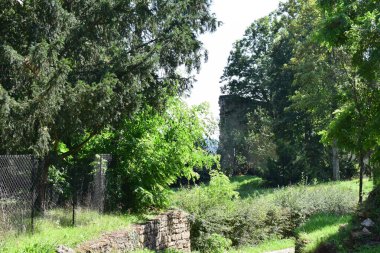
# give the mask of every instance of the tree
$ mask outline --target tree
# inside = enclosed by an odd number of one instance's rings
[[[79,1],[59,0],[48,1],[36,0],[17,1],[13,0],[5,0],[0,2],[0,60],[1,64],[0,89],[0,145],[5,153],[16,152],[21,153],[32,152],[43,160],[40,176],[38,206],[42,205],[47,182],[48,168],[55,160],[64,158],[77,152],[92,138],[109,126],[116,126],[129,117],[143,104],[151,104],[155,109],[163,106],[168,95],[180,94],[189,89],[191,78],[179,75],[176,71],[179,66],[185,66],[188,71],[199,68],[201,60],[205,55],[202,44],[197,38],[199,34],[215,30],[218,23],[209,10],[210,0],[186,0],[182,1],[166,0],[129,1],[117,0],[94,1],[86,0]],[[65,143],[69,150],[57,156],[57,150],[60,142]]]
[[[189,107],[183,102],[178,99],[170,99],[167,110],[162,113],[157,113],[150,105],[130,119],[123,121],[122,127],[99,141],[94,139],[99,143],[93,146],[105,145],[114,154],[115,168],[111,168],[108,172],[110,194],[113,206],[120,206],[126,209],[142,210],[148,208],[158,208],[167,206],[170,191],[169,187],[182,177],[190,180],[196,180],[199,176],[193,168],[201,169],[205,168],[209,169],[213,166],[218,164],[218,156],[212,154],[205,149],[206,142],[216,129],[216,124],[210,116],[208,104],[202,104],[198,106]]]
[[[303,172],[306,176],[312,177],[325,178],[325,171],[327,166],[325,150],[313,126],[312,117],[304,108],[291,107],[294,102],[290,98],[297,88],[293,85],[295,71],[287,66],[293,57],[298,43],[303,43],[305,38],[296,36],[298,31],[293,30],[293,20],[298,19],[301,14],[301,1],[290,1],[281,5],[278,10],[268,16],[253,23],[247,30],[243,38],[235,44],[234,48],[230,55],[228,63],[221,79],[224,84],[222,89],[224,93],[242,96],[251,99],[253,108],[258,112],[264,110],[267,116],[271,125],[266,131],[265,135],[270,136],[274,144],[267,147],[270,151],[275,147],[276,155],[272,155],[267,165],[268,177],[277,184],[286,184],[300,180]],[[250,136],[251,143],[259,143],[262,133],[262,129],[258,128]],[[255,110],[250,113],[255,117]],[[268,133],[269,128],[272,133]]]
[[[363,175],[366,169],[365,159],[377,146],[379,137],[377,128],[373,122],[377,122],[377,118],[378,114],[370,106],[379,98],[378,94],[373,94],[368,91],[368,86],[357,76],[353,74],[353,79],[350,84],[349,89],[345,94],[347,99],[344,103],[336,112],[335,118],[333,119],[324,135],[325,141],[337,140],[337,144],[342,148],[354,153],[358,161],[360,170],[359,199],[359,203],[362,203],[363,197]]]
[[[379,101],[380,93],[379,88],[380,44],[378,38],[379,21],[380,15],[379,9],[380,5],[379,1],[328,1],[320,0],[319,4],[326,20],[320,29],[320,40],[324,43],[331,47],[344,46],[352,56],[350,60],[353,67],[350,70],[353,74],[351,79],[349,92],[345,94],[350,100],[345,102],[343,106],[339,109],[336,119],[330,126],[330,131],[341,138],[341,142],[346,148],[355,150],[359,162],[360,172],[360,189],[359,191],[360,203],[362,199],[362,179],[365,168],[364,158],[369,154],[375,153],[374,158],[378,157],[379,148],[378,141],[380,134],[378,127],[378,117],[380,116],[379,105]],[[350,136],[344,136],[339,133],[339,129],[350,134]],[[346,124],[354,124],[353,127]]]
[[[323,41],[332,47],[342,45],[347,45],[352,54],[352,58],[354,65],[358,67],[358,73],[363,77],[372,82],[378,81],[380,77],[378,69],[380,68],[380,42],[378,38],[378,32],[380,25],[380,2],[372,0],[368,1],[342,0],[336,0],[332,1],[326,0],[318,0],[319,4],[323,12],[325,21],[320,31]]]
[[[349,56],[344,47],[330,48],[316,41],[317,32],[322,22],[322,16],[315,0],[303,1],[298,18],[293,21],[290,29],[300,38],[302,38],[302,42],[297,44],[294,51],[294,56],[290,63],[290,67],[294,70],[295,74],[293,84],[296,88],[295,92],[292,96],[293,107],[305,110],[311,116],[313,127],[316,132],[325,130],[334,117],[333,112],[337,110],[343,99],[343,90],[347,85],[351,78],[350,73],[346,71],[345,67],[349,67]],[[333,179],[338,181],[340,177],[339,153],[337,145],[337,140],[333,140],[331,144],[332,155]]]

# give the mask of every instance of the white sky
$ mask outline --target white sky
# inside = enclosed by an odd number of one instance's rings
[[[242,38],[244,32],[253,21],[266,15],[275,10],[278,6],[280,0],[214,0],[212,10],[216,15],[218,20],[223,22],[223,25],[214,33],[202,36],[201,39],[209,53],[209,58],[207,63],[203,63],[200,73],[196,77],[197,81],[192,89],[190,98],[185,99],[190,105],[199,104],[206,101],[210,104],[212,113],[215,118],[219,118],[219,108],[218,101],[220,94],[220,85],[219,80],[227,63],[228,57],[234,42]]]

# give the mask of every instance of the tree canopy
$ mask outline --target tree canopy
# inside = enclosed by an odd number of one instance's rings
[[[266,172],[266,177],[277,184],[286,184],[290,182],[295,182],[301,179],[303,173],[309,177],[324,177],[329,163],[327,153],[320,143],[320,138],[313,127],[313,120],[309,112],[303,107],[294,107],[294,102],[291,98],[297,88],[294,83],[297,72],[291,65],[291,61],[296,55],[298,44],[308,32],[309,26],[296,28],[295,20],[308,17],[310,13],[305,14],[302,8],[303,4],[297,1],[290,1],[280,5],[279,9],[265,17],[254,22],[247,30],[243,38],[235,43],[228,62],[221,80],[223,84],[222,90],[223,94],[243,96],[251,100],[253,110],[249,116],[254,120],[249,120],[251,126],[249,131],[243,139],[244,146],[251,146],[251,149],[238,150],[247,158],[257,160],[250,163],[255,167],[258,163]],[[262,142],[265,135],[265,145],[257,145]],[[265,150],[265,154],[259,150]]]
[[[221,92],[251,99],[253,119],[250,123],[253,127],[242,139],[246,144],[257,143],[252,149],[240,154],[257,161],[250,164],[257,167],[257,162],[266,159],[267,179],[277,182],[290,183],[301,179],[300,175],[323,179],[328,169],[332,165],[334,179],[339,179],[339,168],[343,173],[343,177],[351,177],[357,170],[360,177],[359,201],[362,201],[362,181],[364,173],[379,175],[380,156],[379,145],[380,92],[379,87],[379,49],[379,1],[361,1],[341,0],[329,1],[319,0],[291,1],[280,4],[278,10],[255,22],[248,28],[244,37],[235,44],[221,80],[224,85]],[[257,155],[262,137],[267,136],[265,143],[271,145],[269,151],[275,149],[274,155]],[[268,126],[263,129],[256,126],[264,123]],[[353,158],[358,162],[354,167],[352,162]]]
[[[185,66],[188,71],[199,68],[201,62],[207,55],[198,39],[199,35],[216,29],[218,22],[209,9],[211,0],[186,0],[182,1],[166,0],[133,1],[113,0],[96,1],[86,0],[77,1],[55,0],[51,1],[33,0],[18,1],[12,0],[5,0],[0,2],[0,70],[0,145],[4,152],[32,152],[41,157],[45,156],[51,151],[56,152],[59,142],[65,142],[69,151],[63,157],[78,151],[87,141],[107,127],[117,125],[140,108],[142,104],[149,104],[157,108],[161,108],[168,96],[181,94],[191,86],[191,77],[179,75],[176,69],[180,66]],[[85,140],[78,142],[82,135],[88,136]]]

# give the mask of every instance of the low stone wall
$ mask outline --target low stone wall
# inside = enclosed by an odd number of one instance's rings
[[[157,216],[156,218],[155,218],[143,224],[134,225],[133,227],[127,230],[109,233],[105,234],[99,239],[82,244],[77,249],[73,250],[62,247],[56,251],[58,252],[97,253],[127,252],[139,249],[145,248],[157,251],[170,248],[180,250],[184,252],[190,252],[190,226],[187,213],[177,210],[172,210]]]

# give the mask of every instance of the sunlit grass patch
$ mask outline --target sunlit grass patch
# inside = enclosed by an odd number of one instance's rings
[[[73,247],[85,241],[97,238],[99,236],[103,233],[126,228],[131,224],[137,222],[142,221],[142,218],[132,215],[101,215],[96,212],[87,210],[77,210],[76,217],[76,226],[71,226],[70,211],[62,209],[48,211],[44,218],[40,218],[36,220],[36,228],[34,234],[24,234],[16,236],[11,234],[5,237],[5,238],[0,244],[0,252],[9,253],[23,252],[34,253],[46,253],[55,252],[55,248],[59,245],[63,245]]]
[[[293,248],[295,245],[295,243],[293,239],[279,239],[277,240],[272,240],[266,241],[257,245],[252,246],[242,247],[242,248],[229,251],[229,253],[262,253],[272,251],[285,249],[289,248]]]
[[[254,176],[248,176],[244,175],[246,176],[236,176],[231,178],[231,183],[237,192],[239,192],[239,193],[242,198],[265,193],[270,193],[271,189],[265,187],[266,182],[262,178]]]
[[[319,214],[312,217],[303,225],[296,229],[297,237],[297,247],[300,251],[305,253],[312,252],[317,248],[319,244],[327,239],[331,240],[334,235],[338,236],[339,229],[341,225],[348,224],[351,220],[351,215],[345,215],[341,216],[329,214]]]

